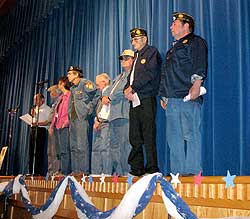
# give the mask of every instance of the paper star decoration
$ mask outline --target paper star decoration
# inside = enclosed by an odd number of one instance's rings
[[[55,175],[52,175],[51,178],[52,183],[53,182],[55,178]]]
[[[118,181],[118,176],[115,172],[112,179],[112,181],[115,183],[119,182]]]
[[[231,175],[228,169],[227,171],[227,176],[225,177],[223,177],[223,179],[226,183],[225,187],[226,189],[230,186],[234,187],[234,182],[233,182],[235,177],[237,176],[235,175]]]
[[[101,184],[104,184],[105,182],[105,174],[103,172],[101,175],[100,182],[101,180]]]
[[[34,180],[34,177],[32,175],[31,178],[32,184]]]
[[[81,179],[82,183],[86,183],[86,177],[88,177],[83,174],[82,178]]]
[[[178,183],[179,185],[181,183],[179,179],[178,180],[179,174],[178,172],[175,176],[173,173],[170,173],[172,179],[171,180],[171,184],[174,184],[174,188],[176,188]]]
[[[201,185],[202,179],[205,177],[202,177],[202,172],[200,171],[197,176],[194,176],[195,184],[197,185]]]
[[[129,174],[127,181],[129,186],[132,185],[132,181],[134,177],[135,176],[130,176]]]
[[[49,173],[47,172],[45,179],[47,182],[49,178]]]

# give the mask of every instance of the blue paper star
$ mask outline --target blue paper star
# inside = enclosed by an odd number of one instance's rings
[[[128,176],[128,177],[127,181],[129,186],[132,185],[132,181],[134,177],[132,176]]]
[[[231,175],[228,169],[227,171],[227,176],[225,177],[223,177],[223,179],[226,183],[225,189],[226,187],[226,189],[230,186],[234,187],[234,182],[233,181],[236,176],[237,175],[232,175],[231,177]]]
[[[93,182],[93,180],[92,176],[89,176],[88,182],[91,183]]]

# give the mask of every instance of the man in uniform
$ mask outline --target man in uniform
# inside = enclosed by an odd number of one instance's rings
[[[67,76],[69,80],[73,85],[70,89],[71,93],[69,104],[70,136],[71,165],[72,173],[78,174],[82,172],[88,174],[90,166],[90,155],[88,139],[88,130],[89,126],[88,119],[89,116],[93,111],[100,96],[100,94],[93,83],[89,80],[83,78],[82,70],[78,67],[70,66],[68,69],[68,74]]]
[[[201,122],[201,108],[202,98],[200,95],[200,88],[207,75],[207,45],[204,39],[198,36],[194,35],[194,19],[188,14],[179,12],[175,12],[173,15],[173,22],[170,28],[175,41],[173,47],[166,53],[166,63],[163,68],[161,80],[161,84],[159,93],[161,97],[161,105],[166,111],[166,135],[167,141],[170,151],[170,164],[171,172],[176,173],[178,172],[183,175],[192,174],[196,174],[201,168],[201,132],[200,128]],[[188,93],[191,97],[191,101],[185,103],[183,99]]]
[[[130,101],[129,124],[129,137],[132,149],[129,155],[128,161],[131,167],[130,175],[140,176],[146,173],[153,173],[158,171],[156,148],[156,126],[155,122],[156,110],[156,97],[158,93],[160,78],[160,72],[162,60],[160,55],[157,49],[148,45],[148,41],[147,32],[143,29],[139,28],[135,28],[130,31],[131,39],[131,43],[136,51],[132,69],[128,77],[127,83],[124,88],[124,96]],[[144,165],[143,144],[145,149],[146,165]]]

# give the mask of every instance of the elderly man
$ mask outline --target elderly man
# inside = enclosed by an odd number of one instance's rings
[[[129,155],[128,161],[131,166],[130,174],[140,176],[146,173],[153,173],[158,171],[156,148],[156,126],[155,122],[156,110],[156,98],[158,91],[160,80],[160,72],[162,60],[160,55],[157,49],[148,45],[148,41],[147,32],[143,29],[139,28],[135,28],[130,31],[131,39],[131,43],[136,51],[135,54],[135,59],[124,90],[125,97],[130,101],[129,124],[129,137],[132,149]],[[143,151],[145,151],[146,163],[146,167],[144,164],[144,158]]]
[[[33,119],[32,123],[30,139],[29,158],[29,172],[32,174],[45,176],[47,171],[47,137],[48,119],[50,112],[50,107],[45,104],[45,99],[43,95],[44,94],[39,93],[34,96],[34,100],[35,106],[36,107],[32,108],[31,114]]]
[[[70,66],[68,70],[68,74],[67,76],[69,80],[73,85],[70,89],[71,90],[71,94],[69,102],[69,112],[70,128],[69,132],[70,136],[71,165],[72,174],[78,174],[82,172],[88,174],[90,170],[90,155],[88,137],[88,131],[89,125],[88,118],[92,113],[100,96],[100,94],[95,85],[89,80],[83,78],[83,74],[81,68],[77,67]]]
[[[207,75],[207,45],[204,39],[198,36],[194,35],[194,20],[189,14],[178,12],[173,13],[173,22],[170,28],[175,41],[174,46],[166,53],[166,63],[163,68],[160,89],[161,105],[166,111],[166,138],[170,151],[170,164],[171,172],[175,173],[179,173],[183,175],[194,174],[201,170],[201,133],[200,129],[201,119],[201,109],[202,97],[199,96],[200,92],[200,87]],[[182,99],[189,94],[192,100],[185,103]]]
[[[129,171],[128,158],[129,153],[131,149],[131,145],[129,143],[129,132],[128,134],[129,126],[129,104],[128,100],[124,97],[123,93],[123,89],[127,81],[127,78],[130,72],[134,58],[134,52],[128,49],[123,51],[119,58],[121,65],[124,71],[116,77],[112,84],[107,91],[108,95],[102,97],[102,103],[110,106],[109,122],[110,138],[111,161],[112,167],[112,173],[115,172],[119,175],[127,175]]]
[[[104,104],[102,104],[102,98],[108,93],[106,93],[108,88],[110,84],[110,78],[107,73],[102,73],[96,76],[96,84],[97,88],[101,91],[102,95],[97,106],[96,115],[96,116],[93,129],[94,129],[94,142],[92,148],[91,172],[93,174],[100,174],[102,173],[110,175],[112,174],[112,170],[110,150],[109,129],[108,117],[109,111],[110,109]]]

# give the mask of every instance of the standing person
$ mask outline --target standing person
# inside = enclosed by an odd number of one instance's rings
[[[175,12],[173,15],[173,22],[170,28],[173,36],[176,40],[173,47],[166,53],[166,63],[163,68],[160,89],[161,105],[166,111],[166,138],[170,151],[170,167],[172,172],[179,173],[184,175],[189,174],[196,174],[201,168],[201,109],[202,97],[199,96],[201,84],[202,84],[207,75],[207,45],[205,40],[198,36],[194,35],[194,19],[188,14],[179,12]],[[183,102],[183,98],[189,93],[191,97],[191,101],[187,102]]]
[[[48,119],[50,112],[50,107],[45,104],[45,100],[43,94],[39,93],[34,96],[34,99],[35,107],[32,109],[31,114],[33,118],[31,130],[30,140],[29,157],[29,171],[32,175],[33,173],[33,164],[34,166],[34,174],[37,175],[45,176],[47,171],[47,137]]]
[[[57,172],[60,172],[60,160],[59,162],[60,157],[58,153],[58,149],[55,147],[59,144],[55,142],[56,140],[54,135],[52,134],[51,133],[48,137],[48,172],[51,174],[53,174]],[[51,109],[50,114],[48,120],[49,124],[51,124],[55,108],[57,104],[58,99],[62,92],[61,91],[58,87],[57,83],[56,85],[51,85],[53,86],[49,87],[48,92],[50,93],[51,105]]]
[[[110,151],[110,143],[109,124],[107,118],[108,112],[109,114],[109,109],[104,105],[102,103],[102,99],[106,94],[108,88],[110,84],[110,78],[107,73],[102,73],[96,76],[96,84],[97,88],[101,91],[102,95],[102,96],[99,100],[97,107],[96,116],[93,128],[94,130],[94,139],[92,149],[91,172],[93,174],[100,174],[102,173],[110,175],[112,174],[111,156]]]
[[[59,154],[60,166],[61,172],[66,175],[70,173],[71,171],[71,158],[70,154],[69,133],[69,126],[68,109],[70,93],[70,85],[67,76],[63,76],[59,78],[58,84],[58,88],[61,90],[62,94],[58,99],[54,112],[49,130],[49,132],[52,136],[53,132],[54,132],[56,140],[55,143],[57,144],[56,146],[58,156]]]
[[[156,112],[156,97],[158,93],[160,78],[160,72],[162,60],[160,55],[157,49],[148,45],[148,41],[147,32],[143,29],[139,28],[135,28],[130,31],[131,39],[131,43],[136,51],[135,54],[135,58],[132,69],[128,77],[128,81],[124,89],[124,96],[130,101],[129,122],[129,137],[132,149],[129,155],[128,161],[131,167],[130,174],[140,176],[146,173],[153,173],[158,171],[156,147],[156,126],[155,122]],[[146,161],[146,165],[144,165],[143,145],[144,145]]]
[[[69,104],[70,134],[70,140],[71,162],[71,168],[73,173],[79,173],[83,172],[87,174],[89,173],[90,161],[90,155],[88,139],[88,131],[89,127],[88,118],[93,111],[100,96],[100,94],[95,85],[89,80],[83,78],[83,74],[81,69],[78,67],[69,66],[68,73],[67,77],[72,84],[71,90],[71,94]]]
[[[129,102],[123,94],[123,89],[127,82],[127,78],[130,72],[134,58],[134,52],[128,49],[123,51],[119,58],[121,65],[123,69],[123,72],[117,76],[108,90],[108,95],[102,97],[102,104],[110,105],[109,123],[110,137],[111,162],[112,166],[112,173],[115,172],[119,175],[127,175],[129,171],[128,158],[131,147],[129,140]]]

